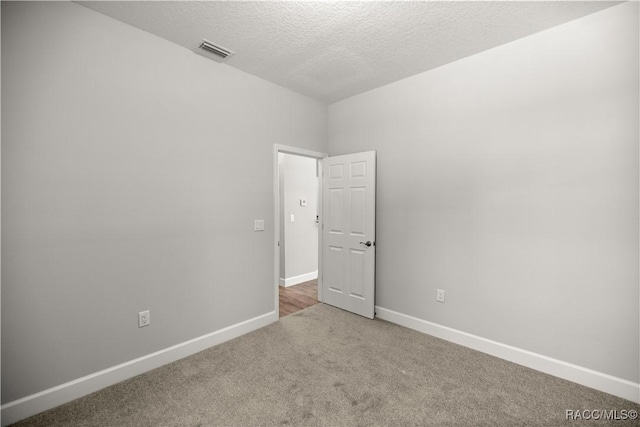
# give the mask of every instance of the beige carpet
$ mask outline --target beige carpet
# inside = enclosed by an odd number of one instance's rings
[[[344,426],[446,426],[603,425],[637,425],[637,421],[565,421],[565,410],[639,410],[640,405],[550,376],[380,320],[368,320],[319,303],[262,329],[121,383],[21,422],[21,426],[294,426],[302,425]]]

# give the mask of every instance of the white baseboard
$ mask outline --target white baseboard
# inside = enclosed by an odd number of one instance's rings
[[[135,376],[196,353],[270,324],[278,320],[276,312],[272,312],[238,323],[214,332],[138,358],[66,383],[5,404],[0,407],[1,413],[1,425],[5,426],[41,412],[55,407]]]
[[[318,271],[316,271],[289,278],[284,279],[280,277],[280,285],[285,287],[292,286],[308,281],[313,280],[318,278]]]
[[[640,403],[640,384],[549,357],[487,339],[451,328],[376,306],[375,311],[378,318],[470,348],[527,367],[564,379],[638,403]]]

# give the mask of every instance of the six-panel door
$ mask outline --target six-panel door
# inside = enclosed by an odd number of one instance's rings
[[[323,162],[323,284],[323,302],[369,318],[374,318],[375,262],[375,188],[376,152],[365,152],[325,158]]]

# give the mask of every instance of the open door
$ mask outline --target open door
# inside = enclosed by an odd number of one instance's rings
[[[322,212],[323,221],[322,258],[322,295],[323,302],[368,318],[374,319],[375,263],[375,216],[376,152],[372,151],[325,158],[323,159]]]

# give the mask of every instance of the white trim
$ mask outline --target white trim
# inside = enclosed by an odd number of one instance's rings
[[[280,286],[287,287],[292,286],[312,280],[317,279],[318,277],[318,270],[312,272],[296,276],[289,278],[280,278]]]
[[[387,309],[376,306],[376,317],[451,342],[524,366],[601,391],[629,400],[636,403],[640,403],[640,384],[546,356],[491,340]]]
[[[317,205],[319,222],[318,223],[318,270],[317,287],[318,291],[317,300],[322,303],[323,299],[323,249],[322,251],[323,243],[323,238],[324,218],[322,214],[323,210],[323,162],[320,158],[317,163],[318,169],[318,198]],[[328,157],[328,155],[322,158]]]
[[[314,158],[319,160],[328,157],[328,154],[279,144],[274,144],[273,155],[273,174],[274,196],[274,293],[274,309],[277,317],[279,317],[279,287],[281,278],[280,275],[280,248],[278,244],[280,239],[280,205],[279,200],[280,196],[279,181],[278,153],[285,153]],[[322,246],[322,216],[320,216],[318,245],[319,249],[318,254],[318,301],[322,302],[322,252],[320,249]],[[322,179],[319,179],[319,185],[318,192],[319,196],[318,207],[318,213],[322,212]],[[322,170],[322,162],[317,162],[320,174]]]
[[[115,366],[22,398],[0,406],[2,427],[28,417],[63,404],[96,391],[196,353],[206,349],[268,325],[278,320],[277,312],[273,311],[219,330]]]
[[[328,157],[328,154],[309,150],[299,148],[295,147],[278,144],[274,144],[274,149],[278,152],[308,157],[319,159],[323,158]]]

